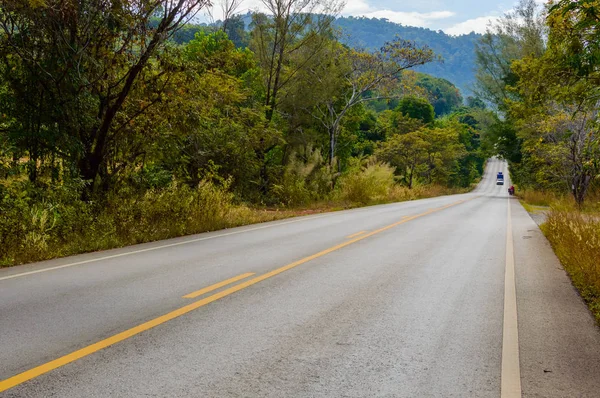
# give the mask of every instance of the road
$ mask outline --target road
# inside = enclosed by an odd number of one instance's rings
[[[505,163],[491,159],[481,184],[471,193],[310,216],[202,234],[0,270],[0,397],[475,397],[600,397],[600,332],[537,226],[515,199],[507,197],[506,186],[495,186],[495,172],[506,169]]]

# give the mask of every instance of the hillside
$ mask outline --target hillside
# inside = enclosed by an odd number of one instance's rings
[[[380,48],[387,41],[393,39],[396,35],[407,40],[413,40],[419,44],[429,46],[439,55],[443,58],[443,63],[435,63],[416,68],[416,70],[438,77],[444,78],[450,81],[460,88],[465,97],[470,94],[469,87],[473,84],[475,72],[474,70],[475,60],[474,45],[481,35],[473,33],[456,37],[448,35],[441,31],[434,31],[424,28],[405,26],[382,19],[359,17],[341,17],[336,20],[336,25],[342,30],[342,41],[349,46],[370,49]]]
[[[383,19],[360,17],[341,17],[336,20],[335,25],[341,32],[341,41],[350,47],[373,50],[378,49],[387,41],[393,40],[397,35],[403,39],[415,41],[420,45],[427,45],[433,49],[437,55],[441,56],[443,61],[428,64],[413,70],[425,73],[448,80],[458,87],[465,98],[472,93],[470,89],[474,82],[474,72],[475,59],[474,46],[481,35],[473,33],[460,36],[450,36],[441,31],[435,31],[425,28],[405,26]],[[200,30],[205,29],[210,25],[202,24],[196,25],[190,24],[185,26],[175,34],[174,40],[181,44],[193,39],[195,33]],[[248,13],[239,16],[239,22],[248,33],[252,20],[252,13]],[[248,40],[241,37],[230,37],[238,47]]]

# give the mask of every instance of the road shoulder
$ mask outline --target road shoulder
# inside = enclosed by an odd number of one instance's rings
[[[567,396],[588,397],[596,397],[600,388],[600,330],[596,325],[593,317],[577,292],[545,237],[537,225],[517,200],[511,198],[515,259],[522,391],[524,397],[563,397]]]

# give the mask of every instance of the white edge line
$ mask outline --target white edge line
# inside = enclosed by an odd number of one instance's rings
[[[508,198],[507,220],[506,253],[504,304],[503,335],[502,349],[501,372],[501,398],[516,398],[522,396],[519,354],[518,328],[515,272],[514,247],[512,229],[511,204]]]
[[[265,225],[240,231],[236,231],[207,237],[192,239],[184,241],[143,249],[113,255],[92,259],[67,264],[48,268],[0,277],[0,281],[16,278],[39,273],[80,265],[136,254],[151,251],[203,241],[217,238],[265,229],[298,222],[311,220],[325,217],[336,213],[329,213],[311,217],[298,219],[297,219],[270,225]]]

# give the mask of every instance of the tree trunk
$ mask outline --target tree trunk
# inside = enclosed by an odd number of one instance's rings
[[[329,158],[329,166],[333,166],[334,159],[335,155],[335,144],[336,144],[335,140],[336,136],[335,129],[334,127],[329,130],[330,139]]]
[[[584,172],[579,174],[574,177],[572,184],[572,193],[575,200],[579,208],[582,208],[589,185],[591,181],[591,176]]]

